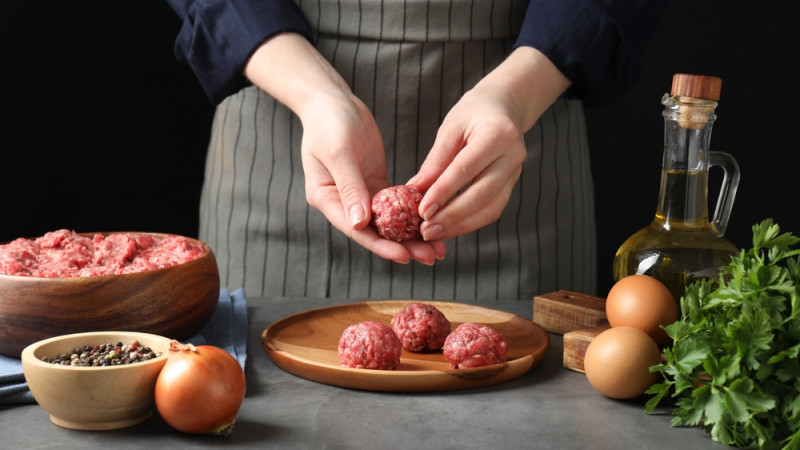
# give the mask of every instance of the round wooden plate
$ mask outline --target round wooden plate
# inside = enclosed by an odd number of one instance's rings
[[[453,369],[440,352],[418,353],[403,351],[400,366],[394,371],[346,368],[339,365],[337,351],[338,341],[344,329],[353,324],[369,320],[374,320],[390,325],[391,319],[409,300],[389,300],[346,304],[316,309],[288,316],[270,325],[262,334],[262,342],[268,356],[285,371],[306,379],[336,386],[365,390],[395,392],[447,391],[493,385],[519,377],[541,362],[549,348],[550,340],[545,330],[531,321],[515,314],[474,305],[448,302],[424,301],[439,309],[450,321],[453,328],[464,322],[480,323],[492,327],[509,340],[508,359],[505,363],[470,369]]]

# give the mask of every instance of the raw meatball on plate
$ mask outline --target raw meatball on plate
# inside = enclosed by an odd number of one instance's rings
[[[446,337],[451,333],[451,324],[441,311],[432,305],[417,302],[413,302],[406,305],[394,315],[391,321],[392,327],[405,349],[412,352],[416,352],[440,350],[444,344]]]
[[[402,345],[399,339],[390,327],[382,323],[374,321],[366,321],[346,327],[340,338],[338,346],[338,356],[340,365],[352,368],[387,370],[395,370],[399,364],[402,351]]]
[[[508,343],[507,339],[494,329],[485,325],[473,323],[463,323],[456,328],[447,338],[444,344],[443,353],[446,360],[455,368],[473,368],[505,362],[507,357]]]

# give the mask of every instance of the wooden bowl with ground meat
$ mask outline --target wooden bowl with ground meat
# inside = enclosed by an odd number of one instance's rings
[[[0,246],[0,353],[17,358],[30,343],[60,335],[96,331],[135,331],[156,334],[172,339],[184,339],[198,331],[212,316],[219,299],[220,285],[217,263],[212,250],[205,243],[186,237],[156,233],[126,232],[77,234],[66,230],[59,230],[34,239],[18,239]]]

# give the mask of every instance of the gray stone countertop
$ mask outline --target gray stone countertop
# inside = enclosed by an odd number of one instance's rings
[[[125,429],[106,431],[78,431],[61,428],[51,423],[47,413],[37,405],[0,405],[0,447],[9,449],[70,448],[205,448],[223,445],[234,448],[366,449],[536,448],[547,449],[704,449],[720,447],[698,428],[672,428],[669,406],[649,414],[644,413],[645,397],[624,401],[607,398],[596,392],[582,374],[562,368],[562,336],[550,333],[551,343],[544,361],[523,376],[494,386],[447,392],[395,393],[365,391],[336,387],[300,378],[277,367],[262,348],[261,333],[273,322],[291,314],[344,302],[333,299],[287,298],[248,298],[248,330],[247,393],[232,435],[224,438],[183,434],[170,428],[156,413],[144,423]],[[482,304],[532,319],[532,301],[500,301]]]

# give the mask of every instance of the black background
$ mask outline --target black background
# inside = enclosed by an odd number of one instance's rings
[[[0,2],[0,144],[2,171],[0,175],[0,242],[66,227],[77,231],[146,230],[197,236],[197,205],[213,109],[190,70],[173,57],[173,42],[181,24],[166,2],[153,0],[73,0],[38,2]],[[632,90],[608,107],[586,109],[593,162],[599,239],[598,295],[605,295],[613,282],[610,271],[614,253],[625,238],[650,222],[656,209],[663,142],[662,95],[670,89],[673,72],[711,74],[723,78],[722,96],[710,148],[735,155],[743,174],[727,235],[738,247],[749,247],[752,225],[769,216],[785,230],[800,234],[797,182],[800,172],[796,135],[799,124],[796,57],[799,53],[794,16],[778,1],[740,4],[721,0],[706,1],[674,0],[643,57],[643,78]],[[719,179],[712,175],[710,203],[713,209]]]

